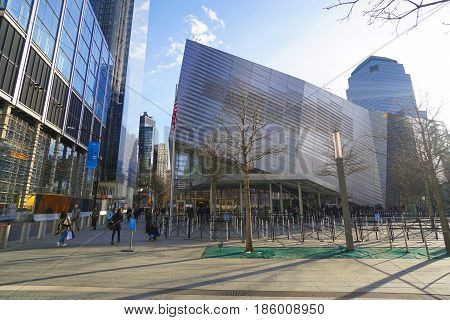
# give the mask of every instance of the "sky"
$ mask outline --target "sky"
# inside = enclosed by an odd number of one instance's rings
[[[136,0],[135,5],[127,83],[128,123],[128,132],[138,134],[139,116],[145,111],[155,118],[157,130],[156,143],[167,143],[175,94],[175,87],[178,82],[186,39],[190,39],[304,80],[344,98],[348,87],[348,78],[356,66],[371,55],[385,56],[396,60],[404,65],[407,73],[411,75],[417,102],[424,101],[426,96],[433,109],[441,107],[439,117],[450,129],[450,24],[450,3],[436,11],[424,13],[425,18],[416,28],[412,28],[413,20],[404,21],[399,25],[377,23],[370,25],[362,13],[363,7],[356,7],[348,21],[337,21],[348,13],[345,9],[323,10],[332,0]]]

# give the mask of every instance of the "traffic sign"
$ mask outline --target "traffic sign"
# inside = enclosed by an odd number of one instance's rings
[[[136,231],[137,224],[136,223],[136,219],[132,218],[128,221],[128,227],[129,231]]]

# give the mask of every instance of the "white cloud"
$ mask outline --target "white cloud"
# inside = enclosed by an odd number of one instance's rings
[[[143,11],[148,11],[150,8],[150,0],[144,0],[140,6],[139,6],[138,10]]]
[[[222,28],[225,28],[225,22],[221,19],[218,17],[217,12],[211,9],[206,7],[207,6],[202,6],[202,8],[205,13],[211,21],[218,23]]]
[[[159,64],[156,69],[150,71],[150,74],[155,74],[166,70],[171,69],[176,66],[179,65],[178,58],[176,61],[166,64]],[[182,59],[182,56],[181,57]]]
[[[141,43],[132,42],[130,48],[130,57],[137,60],[145,60],[146,56],[146,44],[145,42]]]
[[[218,46],[224,44],[213,32],[218,28],[225,28],[225,22],[221,19],[219,17],[215,11],[204,6],[201,7],[212,23],[206,23],[193,14],[188,15],[184,18],[184,22],[188,24],[190,28],[189,27],[190,38],[202,44],[213,46]],[[182,64],[185,44],[184,41],[178,41],[171,37],[168,38],[170,44],[164,52],[165,56],[170,58],[168,62],[161,63],[154,69],[150,71],[150,74],[154,74],[168,70],[178,66]],[[159,55],[155,58],[162,58]]]
[[[191,28],[190,27],[190,32],[193,39],[198,42],[207,45],[216,45],[220,44],[220,41],[217,41],[217,37],[209,28],[203,21],[199,20],[195,15],[189,15],[185,18],[185,22],[190,24]]]
[[[170,45],[166,53],[167,56],[172,56],[176,55],[183,54],[184,50],[184,43],[180,41],[174,41],[173,38],[169,37]]]

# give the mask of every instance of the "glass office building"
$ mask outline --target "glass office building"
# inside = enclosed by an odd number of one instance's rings
[[[126,80],[128,65],[128,60],[134,5],[134,0],[89,0],[93,8],[111,52],[115,67],[113,73],[113,82],[110,94],[111,98],[110,111],[108,115],[107,138],[104,153],[105,165],[102,171],[101,178],[101,191],[119,202],[123,202],[132,203],[133,195],[136,184],[136,174],[130,174],[129,168],[136,165],[133,161],[133,153],[135,142],[127,131],[127,112],[125,100]]]
[[[243,59],[188,40],[186,46],[179,82],[178,97],[177,127],[175,135],[175,189],[179,208],[183,208],[184,202],[192,201],[194,206],[200,201],[204,203],[209,201],[207,177],[203,174],[197,151],[204,138],[210,130],[218,127],[225,105],[234,99],[250,105],[256,101],[262,105],[262,116],[269,123],[267,129],[277,132],[267,143],[285,145],[285,150],[281,154],[268,156],[257,163],[250,177],[252,206],[257,210],[281,210],[299,206],[299,198],[304,208],[316,208],[328,203],[336,203],[339,192],[338,181],[335,177],[318,175],[320,168],[329,163],[328,152],[331,142],[331,134],[336,129],[341,131],[347,145],[352,145],[360,161],[368,164],[367,170],[348,176],[347,183],[351,202],[360,205],[386,204],[386,141],[374,138],[386,135],[387,121],[382,114],[373,112],[330,93],[307,82]],[[226,172],[221,172],[219,182],[219,202],[225,211],[243,204],[239,195],[242,179],[241,173],[231,170]]]
[[[139,201],[144,205],[148,204],[148,200],[150,193],[150,185],[152,173],[153,150],[155,131],[155,122],[152,117],[148,116],[148,115],[145,111],[144,114],[140,116],[139,137],[139,147],[138,160],[139,164],[138,177]]]
[[[66,196],[83,199],[91,199],[96,171],[85,167],[87,149],[89,142],[94,140],[103,143],[106,126],[106,116],[109,106],[109,95],[112,78],[113,62],[107,44],[88,0],[9,0],[0,2],[0,120],[0,207],[16,205],[20,208],[33,209],[36,205],[36,200],[46,194]]]
[[[406,73],[403,65],[394,60],[382,57],[371,56],[358,66],[352,73],[348,81],[349,85],[347,92],[347,99],[352,102],[372,111],[394,114],[403,111],[407,114],[414,114],[416,105],[415,97],[410,75]]]

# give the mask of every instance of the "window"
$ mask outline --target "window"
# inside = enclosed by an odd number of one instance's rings
[[[13,0],[7,2],[6,7],[7,10],[24,30],[26,30],[27,29],[31,11],[33,0]]]
[[[72,94],[67,118],[66,129],[66,133],[71,136],[75,139],[77,139],[78,134],[79,130],[78,130],[81,118],[82,104],[81,100],[73,93]]]
[[[20,98],[20,102],[42,116],[49,79],[50,68],[32,47],[31,49],[27,65]]]
[[[68,87],[64,83],[59,77],[55,75],[52,88],[52,92],[48,108],[47,116],[47,120],[54,124],[62,129],[63,122],[64,118],[68,92]]]
[[[33,40],[41,49],[47,56],[52,61],[55,45],[58,29],[62,6],[62,0],[40,0],[39,7],[33,35]]]
[[[379,71],[379,65],[377,64],[378,65],[370,66],[370,73],[372,73],[376,71]]]
[[[12,96],[14,92],[20,60],[23,50],[24,40],[14,28],[2,17],[0,17],[0,89],[9,95]]]
[[[89,142],[90,138],[91,131],[92,119],[93,117],[91,112],[86,108],[84,108],[83,118],[82,125],[82,129],[80,135],[80,142],[87,146]]]

